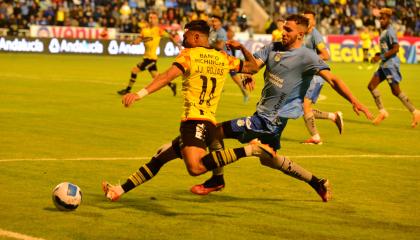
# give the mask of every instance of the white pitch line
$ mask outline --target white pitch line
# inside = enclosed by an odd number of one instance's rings
[[[0,236],[4,236],[10,238],[18,239],[23,240],[44,240],[46,239],[40,238],[38,238],[22,234],[5,230],[4,230],[0,228]]]
[[[299,155],[291,156],[289,157],[300,158],[354,158],[358,157],[375,158],[420,158],[420,155],[391,155],[371,154],[362,154],[358,155],[355,154],[351,155]]]
[[[106,161],[127,160],[142,160],[151,159],[151,157],[85,157],[79,158],[75,157],[77,158],[26,158],[6,159],[0,159],[0,162],[8,162],[27,161]]]
[[[83,158],[27,158],[5,159],[0,159],[0,162],[8,162],[31,161],[110,161],[127,160],[131,161],[138,160],[147,160],[152,158],[150,157],[93,157],[85,157]],[[360,157],[371,158],[420,158],[420,155],[394,155],[372,154],[351,154],[349,155],[286,155],[287,157],[296,158],[356,158]]]

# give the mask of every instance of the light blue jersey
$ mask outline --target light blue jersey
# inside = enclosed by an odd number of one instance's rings
[[[402,79],[400,71],[400,61],[396,54],[388,58],[381,61],[379,68],[375,74],[382,80],[386,79],[389,84],[395,83],[399,83]],[[398,40],[395,31],[390,24],[381,34],[379,39],[380,45],[380,50],[381,56],[387,52],[392,48],[394,44],[398,44]]]
[[[304,46],[312,50],[316,53],[318,53],[317,50],[317,46],[321,46],[325,47],[325,43],[322,36],[316,28],[313,28],[312,32],[311,33],[307,33],[304,38]]]
[[[220,41],[226,42],[227,40],[227,33],[225,29],[223,28],[218,29],[220,30],[211,29],[209,36],[209,45],[213,47],[215,46],[216,42],[222,40]],[[227,49],[225,44],[223,50],[227,52]]]
[[[262,91],[261,98],[257,106],[257,113],[271,122],[275,124],[277,117],[289,118],[293,118],[292,113],[287,114],[282,110],[288,108],[287,104],[293,104],[294,101],[302,101],[308,89],[313,76],[321,70],[330,68],[315,52],[303,47],[286,51],[282,49],[281,43],[271,43],[254,54],[256,58],[260,59],[265,63],[266,67],[264,74],[264,86]],[[298,110],[292,107],[292,112]]]
[[[264,74],[264,85],[256,111],[252,116],[235,119],[222,123],[224,134],[229,138],[234,138],[239,140],[240,142],[245,143],[257,138],[263,143],[270,145],[275,150],[280,149],[280,138],[283,131],[286,126],[288,119],[302,112],[302,101],[314,74],[318,73],[320,70],[329,69],[328,65],[320,59],[318,55],[312,51],[304,47],[290,50],[285,50],[280,42],[275,42],[265,46],[253,55],[263,61],[266,67]],[[297,101],[300,104],[296,105]]]
[[[389,25],[386,30],[385,30],[381,33],[379,41],[380,41],[380,50],[381,54],[385,54],[387,52],[392,48],[394,44],[398,44],[398,40],[395,32],[391,25]],[[399,64],[400,62],[396,54],[395,54],[380,63],[383,65],[386,63],[394,62]]]
[[[316,28],[313,28],[312,32],[306,34],[304,39],[305,47],[306,47],[312,50],[317,54],[318,54],[317,48],[325,48],[325,42],[322,36]],[[314,103],[316,102],[320,94],[320,92],[324,83],[324,79],[321,77],[315,75],[312,81],[311,80],[311,85],[305,97],[310,99]]]

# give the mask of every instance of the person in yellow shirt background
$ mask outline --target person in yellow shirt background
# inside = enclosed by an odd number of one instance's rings
[[[124,95],[130,92],[136,80],[138,72],[148,70],[154,79],[158,74],[157,65],[157,61],[158,57],[156,51],[159,46],[160,40],[162,36],[166,36],[170,37],[172,41],[175,41],[172,36],[159,27],[158,15],[154,12],[150,12],[148,15],[148,20],[146,25],[141,31],[140,35],[133,42],[133,44],[138,44],[143,42],[145,47],[145,52],[143,57],[143,61],[134,66],[131,71],[131,77],[126,88],[123,89],[116,92],[120,95]],[[169,82],[167,86],[170,87],[174,96],[176,95],[176,83]]]
[[[369,52],[372,46],[372,43],[373,35],[370,31],[368,27],[361,27],[359,35],[361,41],[361,45],[363,50],[363,63],[367,63],[368,64],[367,69],[371,69],[372,67],[372,66],[369,61]],[[358,66],[359,69],[363,69],[363,66],[361,65]]]

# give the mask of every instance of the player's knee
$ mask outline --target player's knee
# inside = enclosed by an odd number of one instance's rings
[[[137,73],[141,70],[136,66],[134,67],[133,67],[131,71],[133,72],[131,73]]]
[[[371,92],[376,88],[373,86],[374,85],[369,83],[367,87],[370,92]]]

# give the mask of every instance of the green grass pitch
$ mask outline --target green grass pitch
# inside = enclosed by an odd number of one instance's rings
[[[170,141],[177,135],[182,101],[180,96],[173,97],[169,88],[165,88],[135,104],[132,108],[124,109],[116,92],[127,84],[131,68],[142,58],[134,57],[104,57],[72,55],[0,54],[0,239],[11,239],[1,232],[8,231],[44,239],[302,239],[418,239],[420,235],[420,176],[420,127],[411,129],[411,115],[391,93],[386,82],[379,87],[390,116],[379,126],[374,126],[362,116],[355,115],[351,106],[327,85],[321,93],[327,98],[318,102],[315,107],[328,111],[342,110],[346,125],[341,136],[332,122],[320,119],[317,124],[324,142],[323,146],[308,146],[299,144],[309,136],[302,119],[290,120],[283,134],[281,152],[318,176],[330,178],[333,188],[333,201],[324,204],[315,192],[306,184],[274,170],[261,166],[256,158],[247,158],[225,168],[227,185],[224,191],[202,197],[191,194],[188,188],[208,178],[209,174],[194,178],[189,176],[182,161],[176,159],[163,168],[153,180],[139,187],[123,197],[120,202],[111,203],[104,198],[100,185],[103,179],[116,183],[123,181],[149,159],[162,144]],[[243,104],[239,88],[228,78],[218,111],[218,121],[250,115],[254,112],[262,84],[262,70],[257,76],[257,87],[248,104]],[[374,70],[357,70],[357,64],[332,64],[333,72],[342,77],[353,92],[375,115],[377,111],[366,85]],[[80,186],[83,192],[83,202],[75,212],[61,212],[56,210],[51,200],[51,191],[59,182],[70,181]],[[403,82],[400,87],[420,109],[420,65],[402,65]],[[138,90],[150,81],[149,73],[145,72],[139,75],[134,90]],[[163,58],[157,63],[161,71],[168,67],[173,59]],[[226,141],[227,147],[241,146],[236,141]]]

